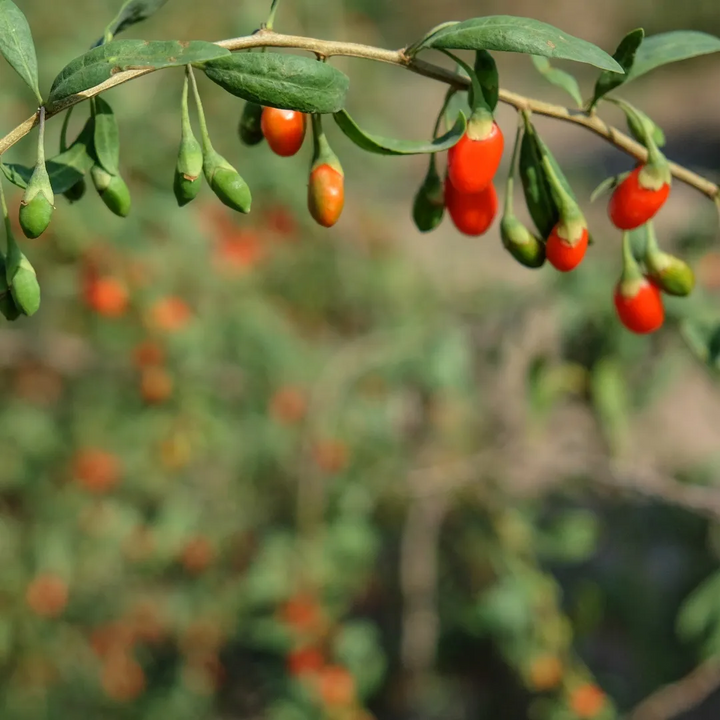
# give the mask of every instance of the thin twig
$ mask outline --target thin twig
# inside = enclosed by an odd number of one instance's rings
[[[333,41],[276,33],[264,28],[253,35],[218,41],[219,46],[234,51],[263,47],[278,47],[305,50],[324,57],[341,56],[354,57],[382,62],[402,67],[420,75],[460,88],[468,87],[467,79],[447,69],[407,55],[404,49],[390,50],[361,44]],[[585,127],[641,162],[647,159],[647,151],[642,145],[620,131],[604,122],[598,115],[538,101],[501,88],[499,100],[516,108]],[[48,119],[72,106],[119,85],[155,71],[154,67],[119,72],[101,84],[65,99],[49,107],[46,115]],[[674,177],[716,201],[720,196],[718,185],[680,165],[671,162],[671,171]],[[30,132],[38,122],[37,112],[0,140],[0,156]]]
[[[676,682],[662,687],[640,703],[636,707],[629,715],[629,720],[671,720],[699,705],[720,687],[720,661],[719,657],[713,657],[700,664],[688,674]]]

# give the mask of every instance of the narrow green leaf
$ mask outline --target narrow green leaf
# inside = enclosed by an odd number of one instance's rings
[[[332,66],[303,56],[267,52],[263,53],[239,53],[208,62],[203,68],[207,76],[229,93],[260,105],[295,110],[308,113],[331,114],[343,109],[349,82],[348,76]]]
[[[635,60],[627,81],[633,80],[658,67],[691,58],[720,51],[720,38],[709,34],[697,31],[673,31],[646,38],[635,56]]]
[[[536,55],[532,55],[531,58],[535,67],[545,78],[548,82],[566,91],[573,99],[579,108],[583,103],[582,97],[578,83],[574,76],[567,72],[557,68],[554,68],[546,57]]]
[[[559,214],[542,162],[542,157],[535,134],[526,131],[521,142],[519,167],[522,185],[527,208],[535,226],[542,238],[546,239],[559,219]]]
[[[93,133],[93,119],[89,119],[78,137],[67,150],[54,157],[47,160],[46,166],[54,194],[60,194],[72,187],[90,170],[94,161],[91,153]],[[24,189],[27,185],[32,175],[34,168],[14,163],[0,163],[0,168],[7,179],[12,183]]]
[[[472,19],[452,25],[432,35],[419,48],[483,50],[517,52],[554,58],[571,60],[588,64],[604,69],[623,72],[621,67],[610,55],[590,42],[575,37],[564,32],[553,26],[534,19],[503,15],[497,15]]]
[[[25,16],[12,0],[0,0],[0,51],[7,61],[16,71],[33,91],[40,102],[42,102],[42,97],[39,90],[37,61],[35,48],[30,28]]]
[[[477,50],[474,66],[474,70],[483,92],[484,97],[491,111],[494,111],[498,103],[499,97],[499,75],[496,63],[491,54],[485,50]]]
[[[591,110],[603,96],[624,83],[629,77],[639,50],[644,40],[644,30],[640,28],[627,34],[620,43],[613,56],[625,72],[625,75],[609,71],[604,71],[597,80],[592,101],[589,106]]]
[[[466,117],[460,112],[454,124],[447,133],[433,140],[411,141],[391,139],[369,134],[362,130],[345,110],[341,110],[333,115],[337,124],[345,135],[360,148],[368,152],[384,155],[406,155],[434,153],[446,150],[455,145],[462,137],[466,128]]]
[[[168,2],[168,0],[126,0],[121,7],[117,15],[107,28],[106,33],[112,36],[116,35],[131,26],[147,19]]]
[[[116,118],[109,104],[98,95],[94,100],[95,106],[94,129],[94,150],[98,161],[108,173],[116,176],[119,172],[119,163],[120,149],[119,130]]]
[[[229,51],[212,43],[204,41],[163,41],[119,40],[95,48],[75,59],[64,68],[54,80],[48,101],[52,104],[93,87],[107,80],[115,74],[124,70],[149,68],[156,69],[199,63],[230,55]]]

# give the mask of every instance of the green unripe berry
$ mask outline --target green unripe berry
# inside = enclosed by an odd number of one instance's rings
[[[83,177],[70,188],[63,193],[64,196],[69,202],[73,203],[79,201],[85,195],[87,187],[85,179]]]
[[[183,134],[179,151],[174,180],[174,192],[179,206],[184,206],[196,197],[202,184],[203,156],[201,145],[193,135]]]
[[[414,199],[412,214],[414,222],[419,231],[424,232],[432,231],[439,225],[443,218],[445,209],[444,192],[443,183],[437,172],[436,165],[433,158],[425,178]]]
[[[22,313],[15,303],[6,278],[6,266],[4,257],[0,256],[0,312],[7,320],[12,321],[16,320]]]
[[[689,295],[695,287],[695,275],[689,265],[682,260],[670,254],[659,251],[648,253],[645,258],[645,262],[649,275],[658,287],[667,294],[682,297]]]
[[[517,261],[529,268],[539,268],[544,264],[546,257],[545,244],[531,233],[517,218],[511,215],[506,215],[501,222],[501,237],[504,246]]]
[[[248,146],[253,146],[259,144],[264,138],[261,126],[261,119],[263,111],[262,106],[252,102],[246,102],[239,122],[238,133],[241,141]]]
[[[204,173],[210,187],[223,204],[239,212],[246,214],[250,212],[251,204],[251,193],[247,184],[237,171],[221,156],[216,151],[212,150],[205,154]]]
[[[121,217],[127,217],[130,211],[131,205],[131,199],[128,187],[120,175],[112,175],[99,165],[95,164],[91,170],[91,176],[94,184],[101,198],[107,207],[115,214]]]
[[[22,256],[19,266],[13,278],[11,285],[11,291],[12,297],[16,305],[24,315],[31,316],[39,309],[40,303],[40,288],[34,269],[25,256]]]
[[[50,223],[53,210],[53,206],[43,194],[38,194],[27,203],[24,198],[20,203],[19,217],[20,225],[26,237],[31,238],[37,238],[46,230]]]

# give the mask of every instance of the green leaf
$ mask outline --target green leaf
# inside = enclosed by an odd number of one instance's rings
[[[659,147],[664,147],[666,143],[666,139],[664,131],[645,113],[636,107],[634,107],[635,115],[625,113],[628,127],[631,134],[638,142],[646,143],[646,132],[649,131],[655,143]]]
[[[345,74],[330,65],[302,56],[266,52],[262,53],[245,53],[235,54],[206,63],[203,69],[209,78],[230,93],[257,104],[309,113],[329,114],[340,111],[344,106],[349,80]]]
[[[720,321],[688,319],[681,322],[681,333],[683,338],[693,354],[711,369],[716,372],[720,372]]]
[[[94,126],[94,148],[97,159],[101,166],[109,173],[115,175],[119,174],[119,163],[120,149],[119,130],[116,118],[109,104],[98,95],[94,100],[95,107]]]
[[[646,38],[635,56],[635,60],[627,81],[633,80],[658,67],[691,58],[720,51],[720,38],[698,31],[674,31],[656,35]]]
[[[131,69],[156,69],[200,63],[230,55],[229,51],[212,43],[204,41],[161,41],[122,40],[111,42],[93,49],[69,63],[54,80],[48,101],[52,104],[100,84],[119,72]]]
[[[168,2],[168,0],[126,0],[117,15],[107,28],[106,33],[112,36],[116,35],[131,26],[147,19]]]
[[[482,89],[484,97],[491,111],[495,111],[499,98],[499,76],[497,66],[495,60],[489,52],[485,50],[477,50],[474,66],[475,74]]]
[[[554,58],[571,60],[588,64],[604,69],[622,72],[622,68],[611,56],[598,47],[589,42],[572,36],[551,25],[533,19],[503,15],[471,19],[445,28],[430,37],[418,48],[483,50],[517,52]]]
[[[613,56],[625,72],[625,75],[609,71],[604,71],[597,80],[592,101],[589,106],[591,110],[602,97],[625,82],[629,77],[639,50],[644,39],[644,30],[640,28],[627,34],[620,43]]]
[[[535,67],[545,78],[550,83],[566,91],[573,99],[578,106],[582,106],[583,102],[582,97],[578,83],[574,76],[569,73],[552,66],[547,58],[542,56],[534,55],[531,58]]]
[[[0,51],[7,61],[16,71],[33,91],[38,99],[42,102],[38,81],[38,71],[35,47],[29,25],[25,16],[15,3],[10,0],[0,0]]]
[[[67,150],[54,157],[47,160],[46,166],[54,194],[60,194],[72,187],[89,171],[94,162],[91,152],[93,133],[93,120],[89,118],[79,136]],[[0,168],[7,179],[12,183],[22,188],[26,187],[32,175],[34,168],[14,163],[0,163]]]
[[[419,141],[408,141],[391,139],[369,134],[362,130],[345,110],[341,110],[333,115],[337,124],[345,135],[360,148],[368,152],[384,155],[406,155],[434,153],[446,150],[455,145],[462,137],[466,128],[466,119],[463,114],[459,113],[454,125],[447,133],[433,140]]]
[[[546,176],[542,161],[542,157],[535,133],[531,132],[525,132],[521,143],[519,167],[524,196],[529,213],[536,227],[542,238],[547,238],[559,219],[559,213],[552,194],[551,188]]]

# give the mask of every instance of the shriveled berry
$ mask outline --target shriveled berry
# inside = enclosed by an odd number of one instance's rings
[[[498,207],[498,200],[496,190],[492,183],[480,192],[469,194],[458,191],[448,177],[445,183],[445,203],[453,223],[460,232],[470,236],[478,236],[484,234],[491,226],[496,216]]]
[[[611,197],[608,210],[610,218],[616,227],[623,230],[630,230],[640,227],[654,217],[667,200],[670,190],[670,185],[665,183],[658,189],[646,188],[641,185],[640,176],[644,166],[638,166],[622,181],[614,191]]]
[[[331,227],[337,222],[342,212],[344,204],[344,179],[343,174],[329,164],[325,163],[311,169],[308,188],[308,207],[311,214],[318,224],[324,227]]]
[[[583,229],[580,238],[573,244],[559,234],[562,230],[560,222],[553,229],[546,242],[546,256],[549,262],[558,270],[562,272],[568,272],[576,268],[582,261],[586,253],[588,245],[589,237],[587,229]]]
[[[307,120],[305,114],[292,110],[267,107],[263,109],[261,120],[261,130],[271,149],[279,156],[286,157],[295,155],[302,145],[305,136]]]
[[[497,123],[493,123],[489,132],[483,139],[473,139],[470,132],[466,132],[458,143],[448,151],[448,171],[452,183],[457,190],[464,193],[478,193],[491,183],[496,173],[500,163],[504,147],[504,137]]]
[[[617,313],[624,326],[631,331],[638,334],[645,334],[654,332],[660,328],[664,321],[664,309],[660,291],[657,286],[645,277],[637,281],[621,282],[616,286],[614,301]]]

